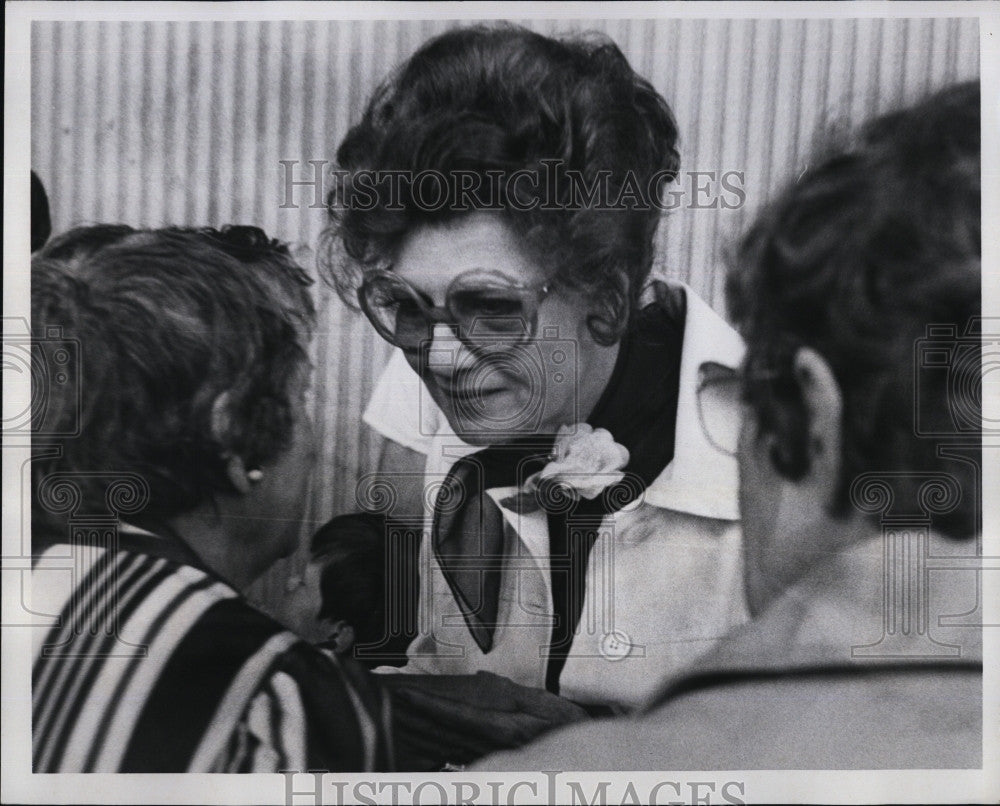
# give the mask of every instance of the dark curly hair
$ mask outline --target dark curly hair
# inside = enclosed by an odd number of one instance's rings
[[[777,471],[795,480],[808,470],[807,421],[791,361],[799,346],[811,346],[828,360],[843,393],[842,475],[835,508],[841,516],[851,510],[850,487],[859,474],[870,471],[895,473],[896,500],[914,504],[919,472],[946,472],[961,481],[962,501],[951,513],[936,520],[937,529],[959,538],[977,532],[976,454],[970,463],[950,462],[939,455],[940,439],[920,435],[956,433],[953,392],[945,373],[926,372],[919,364],[918,344],[932,326],[942,326],[963,342],[978,375],[979,340],[960,339],[980,314],[981,254],[980,195],[980,104],[978,83],[951,86],[908,108],[881,116],[831,145],[759,217],[733,253],[727,283],[729,310],[748,344],[745,394],[764,432],[777,436],[772,458]],[[978,443],[980,432],[973,428],[964,441]],[[961,401],[979,411],[980,401]]]
[[[225,471],[225,455],[238,454],[251,468],[280,456],[291,437],[293,384],[308,363],[307,350],[315,315],[309,287],[313,281],[294,261],[287,248],[255,227],[137,230],[121,225],[79,227],[50,241],[32,260],[32,328],[37,337],[58,327],[60,338],[78,343],[77,366],[68,369],[78,382],[44,390],[33,402],[43,408],[47,433],[79,435],[36,439],[56,443],[60,455],[33,463],[34,485],[55,471],[78,474],[83,511],[103,512],[103,489],[85,475],[94,471],[134,473],[144,478],[151,491],[143,519],[161,522],[232,489]],[[229,392],[228,432],[218,438],[213,433],[213,406],[223,392]],[[50,520],[35,496],[35,513],[44,521]]]
[[[401,239],[417,225],[447,223],[471,209],[497,209],[555,283],[585,291],[600,307],[589,323],[593,336],[603,344],[614,343],[624,330],[651,269],[662,184],[675,180],[679,164],[677,127],[669,106],[647,81],[636,74],[616,45],[602,37],[550,38],[517,26],[459,28],[428,41],[379,88],[360,122],[350,130],[336,153],[342,175],[328,199],[331,222],[321,260],[324,273],[351,306],[361,274],[373,267],[388,268]],[[385,180],[361,187],[358,180],[362,172],[434,172],[443,177],[472,174],[478,187],[464,195],[460,182],[445,182],[440,201],[431,208],[415,199],[414,187]],[[606,180],[610,200],[628,196],[631,202],[614,207],[575,195],[572,174],[593,188]],[[504,182],[519,173],[528,175],[530,182]]]

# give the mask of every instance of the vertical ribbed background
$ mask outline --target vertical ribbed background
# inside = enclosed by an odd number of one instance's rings
[[[296,180],[312,176],[307,160],[333,160],[336,147],[377,83],[426,38],[460,23],[376,21],[187,23],[35,22],[32,31],[32,165],[48,188],[55,231],[81,223],[122,222],[136,226],[254,224],[298,247],[303,264],[312,269],[325,214],[312,205],[313,189],[295,188],[296,207],[282,209],[284,170],[278,160],[293,160]],[[855,122],[952,81],[979,76],[979,22],[975,19],[707,20],[526,21],[541,33],[600,30],[616,41],[636,69],[663,93],[680,121],[683,171],[744,171],[746,204],[740,209],[678,209],[666,215],[661,228],[657,270],[687,282],[723,311],[719,250],[783,180],[802,168],[817,128],[836,120]],[[310,502],[310,519],[320,522],[337,513],[353,510],[356,479],[375,466],[379,443],[360,422],[361,411],[388,353],[363,320],[347,310],[325,286],[317,286],[321,313],[316,350],[316,422],[322,457]],[[273,570],[254,592],[266,604],[279,597],[285,576],[302,563],[302,554]]]

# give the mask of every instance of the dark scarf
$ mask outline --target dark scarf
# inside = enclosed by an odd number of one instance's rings
[[[594,429],[603,428],[630,451],[624,479],[592,500],[580,499],[572,506],[547,513],[554,617],[545,687],[558,694],[558,681],[572,643],[584,601],[587,561],[603,518],[633,501],[657,478],[673,457],[681,353],[686,306],[683,292],[656,283],[654,301],[639,312],[622,341],[610,381],[587,421]],[[497,487],[519,486],[548,463],[555,438],[550,436],[526,438],[484,449],[455,462],[439,493],[433,519],[432,542],[435,555],[477,645],[486,654],[492,649],[505,556],[503,514],[485,491]]]

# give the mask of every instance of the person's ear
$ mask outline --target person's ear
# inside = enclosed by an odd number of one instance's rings
[[[340,655],[345,654],[351,650],[355,641],[355,635],[353,626],[346,621],[342,619],[334,622],[330,636],[330,640],[332,641],[335,654]]]
[[[571,290],[578,307],[586,312],[583,321],[585,332],[602,346],[611,346],[621,341],[623,331],[629,318],[631,280],[625,270],[619,269],[613,281],[598,294],[590,293],[582,289]]]
[[[809,347],[802,347],[797,350],[793,362],[793,372],[800,391],[807,420],[807,450],[808,468],[805,479],[825,505],[829,505],[835,496],[840,477],[841,463],[843,400],[839,384],[829,364],[821,354]]]
[[[235,490],[241,495],[245,495],[249,493],[255,481],[259,480],[254,474],[259,474],[260,470],[248,469],[242,457],[233,452],[226,452],[221,456],[225,463],[227,477]],[[219,394],[214,401],[211,414],[211,423],[212,435],[216,443],[225,445],[228,441],[231,430],[231,394],[228,390]]]

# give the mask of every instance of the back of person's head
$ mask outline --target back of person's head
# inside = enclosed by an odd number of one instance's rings
[[[54,508],[37,486],[52,474],[70,474],[82,492],[78,511],[103,513],[106,480],[93,474],[131,473],[143,478],[150,493],[141,517],[160,523],[233,490],[226,471],[226,456],[238,455],[252,468],[282,454],[292,433],[292,389],[307,366],[307,350],[314,314],[307,274],[294,262],[287,248],[254,227],[139,230],[117,225],[80,227],[51,240],[32,260],[32,316],[35,341],[67,343],[70,366],[62,371],[69,382],[48,384],[33,396],[35,422],[44,424],[37,437],[58,447],[57,455],[33,463],[36,515],[45,521]],[[40,365],[51,359],[52,350],[35,352]],[[226,401],[220,430],[219,400]]]
[[[368,513],[355,513],[334,517],[314,534],[311,545],[311,560],[320,566],[320,588],[321,602],[318,618],[330,622],[345,621],[354,629],[354,644],[375,644],[385,637],[386,591],[386,522],[384,517]]]
[[[931,474],[949,473],[963,491],[960,503],[949,513],[934,520],[937,528],[954,537],[968,537],[977,531],[977,472],[980,431],[980,340],[973,321],[980,315],[980,105],[978,84],[954,85],[908,108],[878,117],[816,159],[761,215],[736,250],[726,286],[731,313],[747,342],[745,396],[763,431],[777,438],[771,458],[777,471],[795,481],[808,471],[807,418],[791,366],[796,350],[804,346],[817,350],[833,370],[843,398],[841,475],[834,515],[851,511],[850,486],[862,472],[892,475],[894,492],[903,508],[916,503],[917,490]],[[938,451],[943,440],[964,442],[968,462],[948,460]],[[935,364],[923,348],[933,342]]]
[[[458,28],[429,40],[375,93],[361,121],[350,130],[337,151],[337,161],[349,176],[331,195],[332,236],[327,268],[331,279],[349,303],[364,270],[387,267],[402,238],[416,226],[446,223],[473,209],[496,209],[553,279],[600,301],[602,313],[590,323],[594,337],[612,344],[620,335],[648,277],[653,261],[653,237],[660,218],[659,197],[678,172],[677,127],[669,106],[647,81],[635,73],[618,47],[604,36],[552,38],[511,25]],[[391,180],[361,183],[363,172],[405,171],[410,176],[443,176],[442,194],[429,205],[426,185]],[[608,192],[588,201],[568,172],[576,172],[588,189],[608,182]],[[611,207],[605,199],[616,199],[625,187],[635,203]],[[506,182],[517,174],[527,181]],[[469,183],[455,177],[464,172]],[[342,246],[346,259],[337,258]]]

